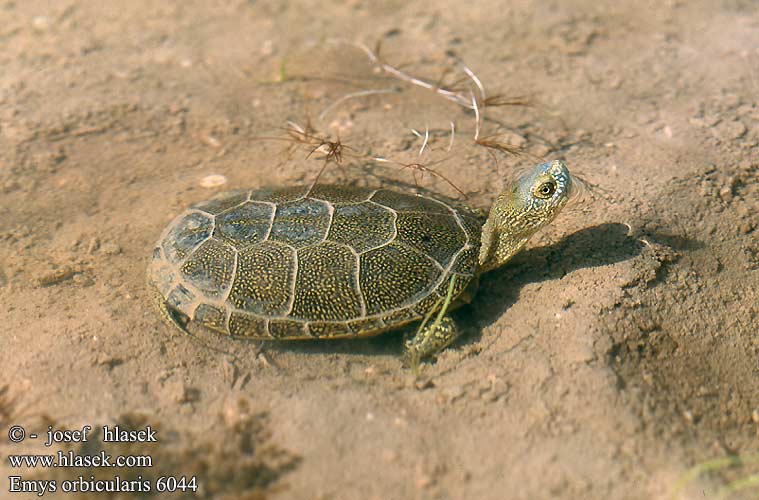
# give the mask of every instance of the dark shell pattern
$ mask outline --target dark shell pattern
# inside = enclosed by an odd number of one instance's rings
[[[372,335],[422,318],[432,309],[438,308],[447,293],[451,277],[456,275],[454,295],[460,294],[476,273],[481,221],[465,207],[455,207],[431,198],[385,190],[318,185],[307,195],[307,187],[234,193],[194,206],[169,224],[155,249],[149,277],[169,305],[199,323],[222,333],[251,338],[300,338]]]

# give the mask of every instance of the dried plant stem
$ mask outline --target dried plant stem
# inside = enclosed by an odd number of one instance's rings
[[[376,64],[383,72],[397,79],[405,82],[434,92],[449,100],[458,104],[466,108],[471,109],[471,104],[467,98],[458,93],[415,77],[389,64],[379,56],[379,50],[373,51],[363,43],[357,42],[348,42],[341,40],[334,40],[339,43],[347,43],[360,49],[365,53],[372,63]]]
[[[474,142],[478,142],[479,138],[481,119],[479,109],[476,98],[472,92],[470,92],[471,97],[472,109],[474,110],[475,118],[475,129]]]
[[[424,136],[414,129],[411,129],[411,132],[415,135],[420,138],[423,138],[423,142],[419,152],[418,154],[420,157],[423,153],[428,144],[429,138],[429,128],[425,126],[425,132]]]
[[[446,152],[450,152],[453,146],[455,137],[455,123],[452,121],[450,121],[450,126],[451,130],[449,144],[447,148]]]
[[[447,160],[449,158],[445,158],[426,164],[416,162],[410,163],[404,163],[381,157],[371,157],[372,160],[379,163],[389,163],[399,166],[401,170],[410,169],[413,171],[413,176],[416,187],[419,187],[418,180],[424,176],[424,173],[429,173],[435,177],[439,178],[451,187],[465,199],[468,198],[466,194],[460,188],[444,175],[429,167],[441,163]],[[419,172],[419,177],[417,177],[417,172]]]
[[[362,97],[372,95],[395,93],[399,93],[398,89],[390,88],[391,89],[370,90],[366,90],[347,94],[338,99],[324,109],[319,115],[318,119],[322,120],[328,113],[330,111],[343,102],[349,99]]]
[[[478,77],[474,73],[470,68],[461,62],[462,69],[466,74],[474,83],[480,91],[480,98],[484,104],[486,101],[486,95],[484,87],[482,83]]]

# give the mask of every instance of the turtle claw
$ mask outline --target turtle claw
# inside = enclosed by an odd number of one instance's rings
[[[418,351],[413,346],[413,338],[404,338],[404,351],[401,357],[403,367],[410,368],[414,376],[417,378],[421,375],[421,357]]]
[[[404,342],[404,350],[403,359],[413,371],[415,375],[419,375],[419,368],[423,359],[434,357],[441,351],[447,347],[458,337],[459,333],[453,320],[449,316],[445,316],[424,327],[412,338],[407,338]]]

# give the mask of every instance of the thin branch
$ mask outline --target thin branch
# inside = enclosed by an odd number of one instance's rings
[[[482,100],[482,107],[489,107],[512,106],[523,106],[527,107],[534,106],[530,99],[524,96],[507,97],[500,94],[498,94]]]
[[[398,93],[400,90],[392,88],[390,89],[372,90],[368,90],[351,93],[343,96],[328,106],[319,114],[318,119],[323,120],[324,116],[331,110],[343,102],[351,98],[364,97],[364,96],[381,94]]]
[[[481,101],[486,102],[486,96],[484,86],[480,80],[469,67],[462,63],[461,62],[462,69],[476,85],[480,92]]]
[[[480,122],[481,122],[478,104],[473,92],[470,91],[471,100],[472,104],[472,109],[474,110],[476,123],[475,126],[475,132],[474,141],[477,142],[479,138],[480,126]]]
[[[302,128],[299,124],[290,120],[287,120],[286,123],[289,126],[293,129],[301,134],[305,135],[307,134],[306,130]]]
[[[507,155],[519,156],[521,153],[520,146],[516,146],[507,144],[498,140],[500,134],[496,133],[476,140],[475,143],[480,146],[503,153]]]
[[[426,125],[425,129],[425,133],[423,142],[419,152],[419,156],[423,156],[422,155],[428,143],[429,137],[429,129]]]
[[[466,98],[452,91],[435,85],[426,81],[412,76],[389,64],[382,59],[379,55],[379,49],[373,51],[361,42],[353,42],[337,39],[332,42],[349,44],[360,49],[365,53],[372,63],[376,64],[383,72],[395,78],[408,83],[434,92],[449,100],[454,102],[468,109],[472,109],[471,105]]]
[[[413,172],[413,176],[416,186],[418,187],[417,171],[420,173],[420,178],[423,178],[424,173],[428,172],[432,175],[442,180],[451,187],[465,199],[469,197],[460,188],[444,175],[429,167],[448,160],[448,157],[426,164],[418,163],[416,162],[407,164],[381,157],[372,157],[371,159],[379,163],[389,163],[397,165],[403,170],[406,169],[411,169]]]
[[[325,161],[314,180],[309,187],[305,195],[307,199],[310,195],[312,191],[317,184],[320,178],[324,172],[326,168],[329,163],[328,159],[327,161]]]

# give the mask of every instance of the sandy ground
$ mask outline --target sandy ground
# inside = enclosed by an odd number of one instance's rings
[[[753,1],[561,2],[244,1],[128,2],[1,0],[0,21],[0,411],[3,498],[35,498],[31,493],[10,495],[7,475],[61,480],[78,476],[114,477],[114,470],[9,469],[6,454],[41,452],[38,443],[11,444],[5,436],[10,424],[24,424],[28,432],[110,425],[158,428],[159,443],[106,448],[114,453],[141,451],[155,457],[153,470],[119,470],[123,477],[197,474],[200,496],[211,498],[426,499],[634,499],[667,498],[689,467],[717,457],[757,457],[759,437],[759,8]],[[347,144],[341,168],[329,167],[326,181],[415,190],[413,170],[369,162],[368,155],[431,164],[479,206],[487,206],[512,174],[541,160],[559,157],[594,187],[503,269],[485,275],[475,304],[455,312],[465,335],[416,379],[401,366],[399,334],[365,340],[256,346],[208,336],[182,336],[162,323],[143,280],[152,247],[164,226],[186,206],[226,189],[310,182],[323,164],[308,145],[260,138],[283,137],[287,120],[313,125],[319,136]],[[481,134],[521,148],[521,157],[507,156],[473,145],[474,115],[439,96],[382,75],[355,46],[330,44],[333,38],[381,45],[386,60],[430,81],[452,82],[461,76],[459,57],[480,77],[489,95],[524,96],[532,106],[487,107]],[[678,498],[710,498],[726,483],[758,472],[741,466],[689,482]],[[417,181],[421,188],[447,196],[458,195],[444,180],[429,173]],[[433,151],[417,156],[421,141],[409,131],[431,129]],[[394,90],[338,102],[342,96],[367,90]],[[211,174],[225,175],[224,186],[202,187]],[[456,124],[456,140],[448,153],[450,121]],[[754,498],[756,487],[731,498]],[[74,450],[98,450],[92,441]]]

